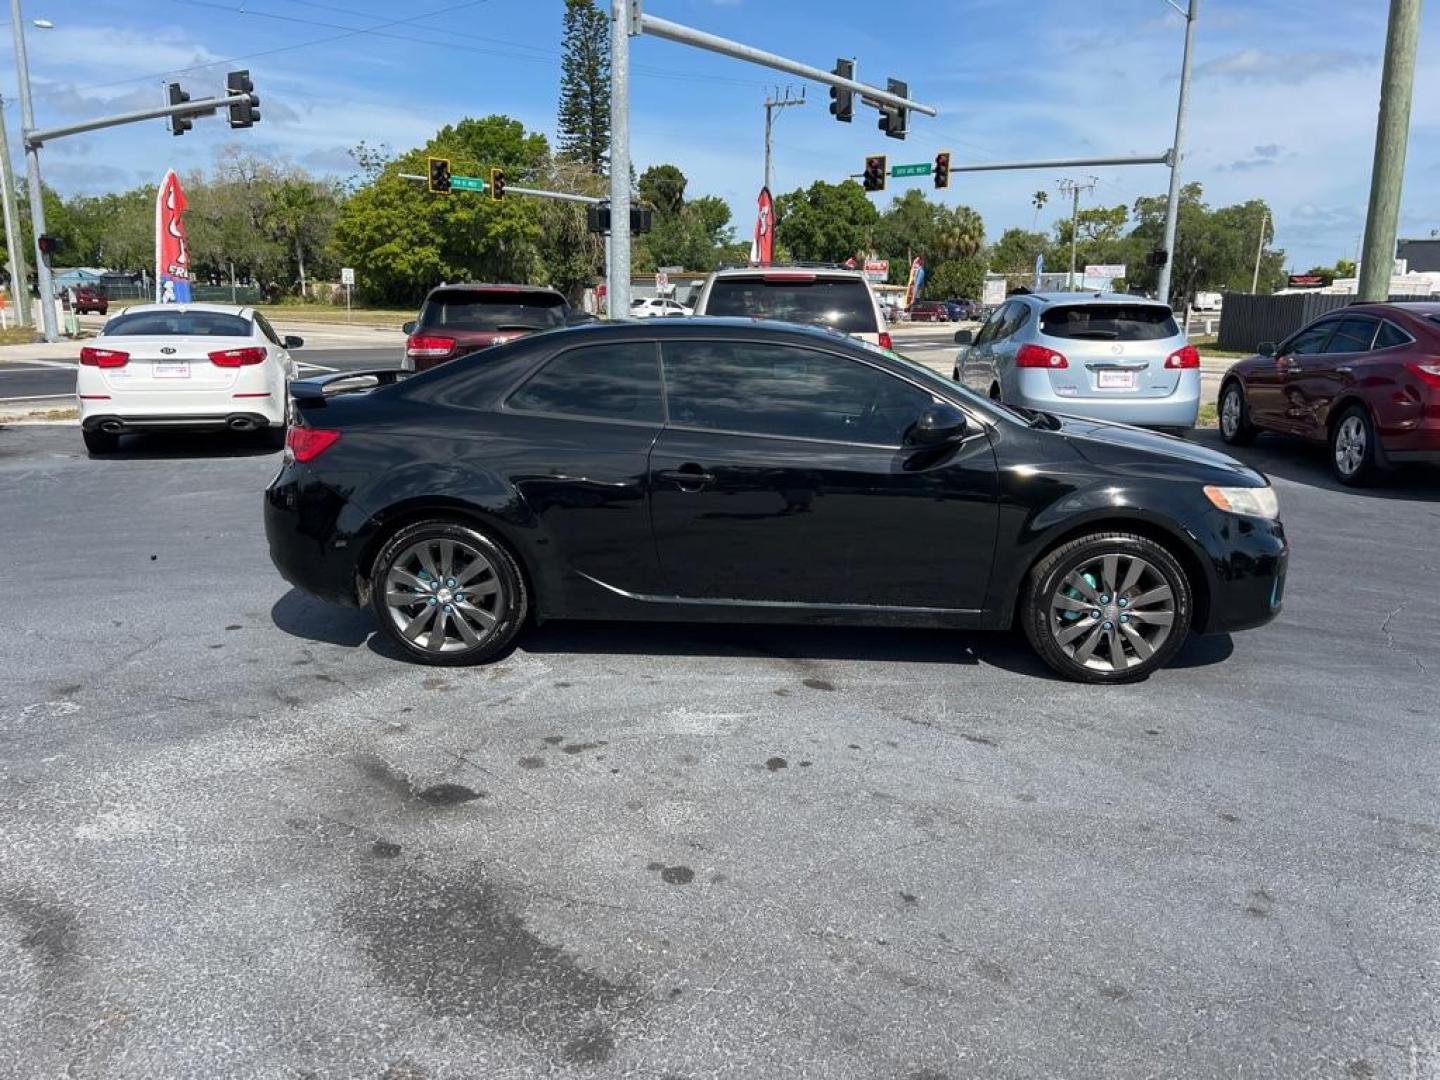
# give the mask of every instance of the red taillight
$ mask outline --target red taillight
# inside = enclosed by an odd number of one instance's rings
[[[1417,362],[1410,362],[1405,365],[1422,383],[1431,388],[1440,389],[1440,359]]]
[[[267,356],[267,350],[262,347],[247,347],[216,351],[208,354],[210,361],[217,367],[234,368],[244,366],[256,365],[264,362]]]
[[[413,359],[442,359],[451,355],[457,345],[455,339],[447,337],[415,334],[409,337],[406,344],[406,356]]]
[[[795,272],[775,272],[763,274],[762,280],[768,282],[796,282],[813,283],[817,276],[813,273]]]
[[[1022,344],[1017,352],[1015,362],[1017,367],[1030,368],[1064,369],[1068,367],[1068,360],[1063,354],[1046,347],[1030,343]]]
[[[878,343],[881,348],[889,350],[893,350],[893,340],[888,331],[881,331],[878,336]]]
[[[286,451],[296,462],[305,463],[317,457],[337,441],[340,437],[340,431],[296,426],[292,425],[288,430],[286,438]]]
[[[80,354],[80,364],[87,366],[95,366],[99,368],[119,368],[127,365],[129,354],[122,351],[91,347],[82,347]]]
[[[1198,369],[1201,365],[1200,355],[1195,347],[1191,345],[1187,345],[1167,356],[1165,363],[1166,369]]]

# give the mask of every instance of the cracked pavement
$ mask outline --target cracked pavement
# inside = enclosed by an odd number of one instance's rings
[[[1440,1071],[1440,854],[1434,657],[1440,634],[1433,589],[1440,477],[1417,471],[1371,493],[1331,485],[1318,454],[1269,438],[1242,455],[1274,477],[1294,547],[1285,611],[1274,625],[1228,639],[1192,640],[1175,665],[1139,687],[1086,688],[1053,681],[1018,638],[917,631],[557,624],[525,633],[516,652],[486,669],[429,669],[408,664],[373,639],[370,618],[293,593],[268,564],[259,501],[277,461],[256,447],[181,438],[130,443],[115,459],[87,461],[73,427],[0,428],[0,1077],[564,1077],[955,1079],[976,1076],[1428,1076]]]

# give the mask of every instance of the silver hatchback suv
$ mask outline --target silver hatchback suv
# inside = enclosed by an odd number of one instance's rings
[[[960,330],[954,340],[962,345],[952,377],[977,392],[1015,406],[1141,426],[1187,431],[1195,426],[1200,403],[1201,377],[1199,353],[1187,342],[1168,305],[1127,294],[1067,293],[1016,294],[991,313],[977,334]]]

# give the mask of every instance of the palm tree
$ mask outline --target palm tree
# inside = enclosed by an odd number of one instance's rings
[[[313,251],[328,222],[335,214],[335,200],[315,182],[297,178],[284,180],[273,192],[267,211],[268,223],[276,239],[293,252],[296,260],[301,296],[307,295],[305,254],[307,248]]]
[[[1041,210],[1048,203],[1048,193],[1043,190],[1037,190],[1032,197],[1032,203],[1035,208],[1035,217],[1032,229],[1038,226],[1038,217]]]
[[[937,261],[972,258],[979,253],[984,244],[984,230],[983,221],[979,214],[970,207],[962,205],[951,208],[941,209],[937,214],[934,242],[934,253]]]

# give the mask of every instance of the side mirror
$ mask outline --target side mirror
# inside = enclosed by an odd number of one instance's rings
[[[906,432],[905,440],[906,446],[933,447],[959,441],[967,434],[968,422],[964,413],[953,405],[939,404],[926,408]]]
[[[954,338],[954,343],[961,345],[969,345],[973,343],[974,337],[973,331],[968,329],[956,331]]]
[[[298,336],[288,335],[283,338],[283,345],[288,350],[301,348],[304,344],[304,339]]]
[[[1273,342],[1261,342],[1258,347],[1258,354],[1265,357],[1274,357],[1277,352],[1277,344]]]
[[[401,329],[407,335],[413,334],[417,326],[417,320],[411,320],[404,323]]]

